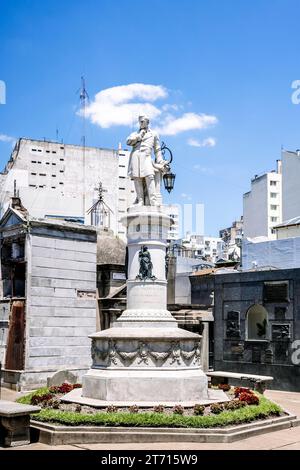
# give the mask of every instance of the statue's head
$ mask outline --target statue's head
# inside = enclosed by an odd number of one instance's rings
[[[144,115],[140,115],[138,119],[139,120],[140,128],[147,128],[149,125],[150,120],[148,116]]]

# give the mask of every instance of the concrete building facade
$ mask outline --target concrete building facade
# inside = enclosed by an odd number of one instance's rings
[[[283,205],[282,210],[283,214],[283,221],[294,218],[300,216],[300,190],[299,186],[300,170],[300,150],[292,151],[282,150],[282,193]]]
[[[91,360],[89,334],[95,333],[97,312],[96,305],[96,266],[97,234],[95,228],[78,224],[51,220],[40,220],[27,215],[19,204],[18,208],[8,208],[0,223],[0,239],[1,243],[0,258],[0,323],[4,332],[0,350],[4,382],[21,389],[31,389],[46,383],[47,378],[60,369],[68,369],[75,373],[80,381],[82,374],[89,368]]]
[[[202,259],[211,262],[216,262],[219,257],[222,247],[223,242],[221,238],[217,237],[212,237],[194,234],[188,232],[184,238],[180,240],[180,244],[182,247],[182,251],[181,255],[186,257]]]
[[[225,260],[231,259],[232,260],[239,260],[241,256],[241,245],[243,234],[243,216],[238,220],[234,221],[231,226],[220,230],[219,233],[219,237],[222,239],[223,243],[221,246],[221,250],[220,257]]]
[[[127,150],[115,150],[58,143],[58,142],[43,141],[21,138],[17,142],[10,159],[0,177],[1,188],[0,195],[0,216],[4,214],[14,193],[14,182],[24,205],[28,210],[31,216],[38,218],[67,219],[90,225],[92,216],[87,212],[97,200],[99,183],[102,183],[105,201],[110,210],[108,215],[109,227],[116,234],[124,238],[124,231],[119,221],[126,211],[127,205],[133,203],[134,193],[132,182],[127,178],[127,173],[129,154]]]
[[[165,212],[171,217],[172,223],[168,232],[168,240],[169,242],[173,242],[179,239],[180,237],[181,215],[181,210],[180,205],[176,204],[170,204],[168,205],[164,205]]]
[[[259,176],[256,175],[251,181],[251,190],[243,195],[243,227],[244,237],[251,238],[259,237],[263,236],[274,240],[276,237],[273,227],[282,221],[282,184],[281,161],[277,161],[277,171],[269,172]]]

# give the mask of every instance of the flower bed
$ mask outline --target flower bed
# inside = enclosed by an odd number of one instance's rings
[[[126,408],[118,408],[113,405],[102,411],[88,406],[59,402],[64,390],[69,388],[64,384],[56,389],[43,388],[22,397],[17,402],[30,404],[34,402],[42,406],[42,410],[33,416],[35,421],[48,422],[71,426],[86,425],[113,426],[171,427],[190,427],[201,428],[225,426],[244,423],[273,416],[279,416],[284,413],[281,408],[264,397],[246,389],[235,390],[235,398],[225,403],[217,403],[205,406],[197,403],[194,407],[184,408],[179,404],[173,407],[168,407],[161,405],[156,405],[152,409],[140,408],[136,405]],[[228,396],[232,398],[231,390]]]

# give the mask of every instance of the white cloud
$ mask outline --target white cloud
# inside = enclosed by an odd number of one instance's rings
[[[167,135],[175,135],[181,132],[192,130],[201,130],[216,124],[218,121],[216,116],[204,114],[188,113],[184,113],[180,118],[174,118],[173,116],[169,116],[163,126],[159,130],[162,134]]]
[[[201,141],[200,141],[197,139],[191,138],[187,140],[188,145],[196,147],[214,147],[216,144],[216,139],[212,137],[209,137],[205,139]]]
[[[128,85],[118,86],[102,90],[95,95],[95,99],[86,108],[86,116],[90,118],[91,122],[98,125],[103,128],[107,128],[119,125],[131,126],[133,122],[136,122],[138,115],[143,114],[147,114],[152,119],[156,118],[161,114],[161,110],[151,103],[157,100],[168,97],[167,91],[162,85],[153,85],[138,83],[134,83]]]
[[[16,140],[16,138],[11,136],[9,136],[5,134],[0,134],[0,140],[1,142],[14,143]]]
[[[123,85],[105,89],[97,93],[91,103],[87,105],[85,110],[86,116],[93,123],[103,128],[109,128],[113,126],[126,126],[130,127],[137,123],[137,119],[140,114],[147,114],[151,120],[152,128],[154,128],[164,135],[176,135],[182,132],[193,130],[201,130],[218,123],[216,116],[191,112],[178,116],[184,107],[175,103],[164,103],[157,105],[157,100],[166,100],[168,97],[168,91],[164,86],[139,83],[131,83],[133,84]],[[82,116],[83,112],[81,109],[78,114]]]

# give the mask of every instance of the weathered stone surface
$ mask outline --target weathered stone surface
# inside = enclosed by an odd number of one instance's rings
[[[122,240],[114,235],[112,231],[106,231],[100,230],[97,234],[97,265],[106,264],[118,264],[122,265],[125,264],[126,245]]]
[[[116,370],[103,370],[91,369],[84,377],[84,397],[108,401],[155,402],[168,401],[180,403],[188,400],[198,402],[199,400],[208,398],[207,389],[207,379],[204,373],[200,374],[198,369],[180,369],[168,370],[164,369],[156,370],[152,369],[146,370],[129,370],[125,368]]]
[[[40,411],[41,407],[20,404],[13,402],[2,400],[0,400],[0,429],[0,445],[13,447],[28,444],[30,443],[30,436],[29,432],[30,422],[30,414]],[[1,444],[1,437],[3,438],[3,442]]]
[[[72,384],[77,383],[78,383],[78,376],[74,373],[68,370],[59,370],[50,377],[48,377],[47,381],[47,385],[48,387],[53,386],[58,386],[65,382]]]

